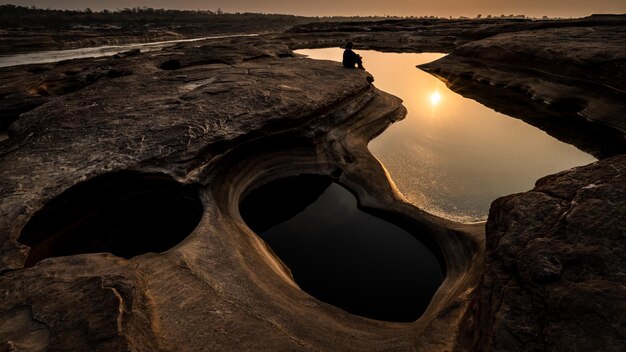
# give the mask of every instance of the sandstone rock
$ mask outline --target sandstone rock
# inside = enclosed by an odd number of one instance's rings
[[[73,78],[88,72],[108,72],[99,67],[109,67],[133,75],[100,78],[63,94],[47,96],[46,103],[22,115],[9,127],[10,139],[0,142],[0,270],[1,314],[9,322],[0,326],[0,339],[6,348],[30,348],[34,350],[246,350],[265,351],[288,350],[334,351],[338,350],[403,351],[452,349],[459,333],[458,324],[480,276],[482,225],[457,225],[423,213],[403,199],[380,164],[367,150],[368,141],[406,113],[399,100],[374,88],[366,71],[343,69],[339,63],[322,62],[284,55],[290,49],[255,38],[241,42],[228,40],[180,45],[160,52],[113,58],[61,62],[24,80],[34,83],[42,73],[53,75],[68,71]],[[303,173],[331,175],[356,194],[362,207],[420,228],[425,238],[438,246],[447,266],[447,279],[422,318],[413,323],[382,322],[355,316],[313,298],[300,290],[278,258],[242,221],[238,208],[239,199],[250,189],[271,180]],[[152,253],[148,246],[124,259],[110,254],[90,253],[105,248],[108,240],[147,238],[129,231],[109,238],[101,231],[91,231],[86,219],[110,216],[110,232],[123,231],[125,222],[115,211],[102,213],[103,205],[78,204],[77,188],[85,195],[96,194],[107,203],[124,205],[131,193],[105,190],[117,187],[130,191],[133,187],[119,183],[129,173],[138,177],[160,174],[169,182],[195,186],[203,208],[201,222],[177,244],[161,253]],[[98,235],[97,240],[75,238],[73,250],[89,248],[86,254],[37,251],[35,237],[58,243],[72,226],[72,215],[85,237]],[[54,237],[46,239],[40,230],[31,236],[25,228],[44,228],[54,221],[56,213],[64,219]],[[175,196],[171,193],[152,189],[145,194],[150,197]],[[181,65],[165,71],[160,65],[174,59]],[[25,269],[31,244],[37,253]]]
[[[473,310],[462,322],[461,334],[455,346],[455,350],[516,351],[572,351],[601,350],[620,351],[625,349],[624,322],[624,237],[626,233],[624,207],[625,133],[626,99],[622,85],[625,81],[624,16],[595,16],[581,22],[572,21],[564,25],[519,23],[502,26],[496,31],[481,33],[477,30],[474,39],[487,38],[463,45],[462,34],[457,33],[454,52],[439,60],[419,67],[437,75],[453,90],[493,108],[537,126],[554,136],[606,160],[589,166],[547,177],[539,181],[534,191],[499,199],[493,203],[487,227],[487,254],[486,269]],[[395,51],[384,47],[399,34],[389,35],[400,22],[382,24],[381,32],[365,35],[360,23],[342,25],[353,30],[338,33],[356,42],[367,43],[379,49]],[[302,38],[324,29],[323,25],[311,25],[297,31]],[[318,37],[328,42],[333,38],[330,31]],[[406,50],[406,44],[395,44],[399,51]]]
[[[576,351],[600,350],[607,351],[623,351],[626,345],[625,323],[626,309],[625,241],[626,237],[626,156],[622,155],[587,166],[565,171],[539,180],[532,191],[498,199],[492,205],[487,226],[487,263],[474,316],[465,320],[473,325],[475,349],[489,351],[529,351],[533,350]]]
[[[58,350],[153,350],[157,348],[152,332],[150,298],[147,291],[147,285],[139,270],[131,263],[111,255],[101,254],[97,255],[68,257],[60,262],[52,260],[42,264],[36,269],[16,271],[3,275],[0,279],[3,295],[0,310],[3,321],[0,331],[0,341],[19,350],[37,351]]]
[[[128,68],[119,67],[119,61],[112,58],[105,58],[94,63],[92,59],[76,60],[69,63],[52,65],[48,64],[0,68],[0,97],[0,131],[6,131],[9,125],[23,114],[49,101],[51,97],[65,95],[79,90],[104,78],[111,79],[133,74]]]
[[[292,48],[306,48],[336,46],[342,46],[348,41],[352,41],[362,49],[369,49],[393,52],[449,52],[465,44],[505,33],[559,29],[579,27],[583,28],[613,26],[623,26],[625,16],[615,15],[596,15],[585,18],[568,20],[547,20],[537,21],[529,19],[503,19],[499,18],[463,19],[392,19],[365,21],[321,22],[313,22],[293,27],[285,33],[275,35],[284,43],[289,43]]]
[[[374,88],[367,72],[341,69],[341,65],[293,57],[289,48],[339,45],[349,38],[383,50],[414,51],[453,47],[500,33],[505,34],[467,45],[428,68],[467,95],[500,107],[507,100],[525,121],[538,121],[533,115],[546,113],[554,123],[539,122],[540,127],[605,156],[623,153],[621,88],[610,85],[610,65],[618,63],[613,77],[623,77],[620,17],[553,23],[518,22],[465,28],[460,35],[452,26],[421,34],[422,28],[394,22],[380,24],[393,29],[379,31],[373,23],[352,32],[303,31],[269,36],[178,45],[158,52],[0,70],[6,106],[17,106],[7,140],[0,141],[0,287],[0,345],[4,349],[55,350],[256,350],[358,351],[593,350],[624,351],[624,212],[626,159],[622,155],[541,179],[533,191],[501,198],[493,203],[487,226],[487,254],[482,224],[460,225],[426,214],[409,204],[396,189],[383,167],[367,150],[367,142],[405,114],[399,100]],[[397,223],[408,223],[439,248],[446,265],[446,279],[424,315],[417,322],[405,324],[376,321],[355,316],[317,300],[300,290],[279,258],[242,222],[237,203],[248,190],[273,180],[300,174],[328,174],[356,195],[362,208]],[[157,174],[168,182],[197,187],[203,209],[201,221],[190,234],[160,254],[145,248],[123,259],[110,254],[90,253],[36,260],[26,269],[30,241],[19,239],[28,223],[51,208],[80,207],[63,196],[83,187],[95,187],[127,173],[144,177]],[[577,114],[611,125],[608,134],[619,132],[616,144],[602,149],[606,130],[587,140],[589,124],[572,124],[571,116]],[[549,99],[546,110],[528,106],[528,95]],[[110,192],[117,204],[124,203],[126,192]],[[40,86],[47,81],[58,85],[49,91]],[[607,45],[589,48],[596,39]],[[83,213],[99,212],[86,204]],[[495,87],[481,94],[475,87]],[[545,44],[532,39],[545,34]]]

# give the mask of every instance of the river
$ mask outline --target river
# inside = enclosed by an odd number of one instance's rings
[[[237,35],[226,35],[166,41],[143,43],[138,43],[119,45],[113,45],[73,49],[48,51],[11,55],[0,56],[0,67],[8,67],[21,65],[34,64],[49,63],[72,59],[109,56],[128,50],[139,49],[144,52],[156,51],[168,46],[174,45],[178,43],[200,41],[210,39],[218,39],[257,36],[257,34],[241,34]]]

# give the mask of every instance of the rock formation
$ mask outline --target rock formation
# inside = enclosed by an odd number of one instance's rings
[[[473,311],[464,321],[468,335],[463,344],[476,350],[495,351],[584,351],[589,350],[620,351],[626,348],[626,336],[622,317],[625,311],[624,241],[626,234],[624,205],[626,130],[626,97],[624,84],[626,76],[626,34],[621,17],[622,24],[613,26],[557,28],[506,33],[463,45],[444,58],[419,67],[437,75],[453,90],[543,129],[552,135],[604,159],[591,165],[567,171],[540,179],[531,192],[503,197],[493,202],[486,227],[486,268]]]
[[[587,28],[616,27],[623,26],[624,16],[614,15],[595,15],[586,18],[567,20],[538,20],[513,18],[449,19],[430,18],[410,19],[390,19],[375,21],[316,22],[296,26],[282,34],[277,35],[283,43],[288,41],[293,48],[299,48],[326,47],[332,45],[340,45],[348,41],[358,43],[360,49],[369,49],[392,52],[448,52],[465,44],[494,36],[499,34],[535,30],[545,30],[573,28]]]
[[[476,350],[552,351],[621,351],[626,347],[626,333],[624,320],[626,285],[626,255],[624,245],[626,238],[626,154],[586,166],[566,171],[540,179],[530,192],[499,198],[492,205],[487,226],[487,253],[486,270],[477,301],[474,315],[468,317],[465,322],[471,325]]]
[[[63,72],[97,72],[124,71],[127,75],[103,75],[76,90],[59,90],[65,94],[49,97],[46,103],[22,115],[9,128],[10,138],[1,143],[0,259],[2,292],[0,336],[4,349],[49,350],[367,350],[442,350],[452,348],[480,268],[481,225],[456,225],[421,212],[399,196],[380,164],[367,152],[366,143],[405,113],[398,99],[375,89],[365,71],[343,69],[339,64],[292,57],[288,49],[251,38],[248,46],[229,41],[182,45],[157,53],[25,67],[22,72],[37,71],[36,77],[55,76]],[[423,318],[412,324],[390,323],[353,316],[311,297],[299,289],[284,266],[240,218],[238,207],[240,197],[252,188],[278,178],[302,173],[331,175],[357,195],[364,209],[417,226],[440,247],[447,266],[447,279]],[[166,236],[150,225],[147,235],[134,223],[129,231],[124,213],[137,212],[163,198],[178,202],[187,197],[175,183],[195,185],[203,210],[198,226],[161,254],[145,244]],[[16,90],[38,80],[34,78],[15,83]],[[128,254],[121,253],[125,240],[136,249]],[[97,251],[110,251],[130,259],[104,254]],[[46,229],[58,229],[46,238]],[[149,184],[140,190],[133,183]],[[60,251],[71,245],[71,253]]]
[[[626,16],[607,22],[614,25],[591,27],[582,26],[536,30],[525,30],[497,35],[460,46],[444,58],[419,67],[442,78],[451,89],[481,102],[497,110],[522,119],[545,130],[554,136],[602,158],[626,152],[626,142],[623,137],[626,130],[626,108],[624,104],[626,100],[626,32],[624,28]]]
[[[623,142],[623,26],[610,25],[620,17],[559,25],[523,21],[498,27],[498,37],[488,30],[461,37],[432,36],[455,52],[426,68],[460,91],[463,82],[500,91],[488,104],[501,104],[508,99],[525,120],[539,108],[525,106],[530,97],[546,102],[554,122],[538,126],[596,152],[605,160],[538,180],[535,190],[498,199],[493,203],[487,225],[463,225],[437,218],[414,207],[397,191],[384,168],[367,150],[368,141],[406,113],[398,99],[376,89],[366,71],[341,69],[341,64],[295,57],[283,40],[293,47],[334,45],[346,39],[342,33],[313,31],[241,39],[182,44],[153,53],[137,53],[0,70],[2,82],[2,116],[9,138],[0,142],[0,344],[3,350],[115,350],[396,351],[625,350],[624,260],[626,160],[620,147]],[[356,195],[361,209],[420,232],[439,249],[446,266],[446,278],[424,315],[414,323],[383,322],[354,316],[311,297],[299,289],[281,260],[246,226],[239,213],[239,200],[253,189],[274,180],[301,174],[329,175]],[[414,50],[429,47],[402,39],[405,31],[386,30],[380,47]],[[580,131],[596,124],[572,124],[574,114],[606,124],[596,137],[588,138]],[[167,220],[171,204],[198,214],[180,222]],[[351,33],[348,39],[369,36],[364,30]],[[603,148],[609,134],[618,144]],[[488,98],[468,90],[478,100]],[[541,46],[533,37],[546,38]]]

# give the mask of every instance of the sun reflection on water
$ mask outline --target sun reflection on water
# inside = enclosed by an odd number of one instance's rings
[[[429,100],[432,106],[436,106],[437,105],[441,102],[442,98],[441,94],[437,91],[435,92],[434,92],[429,96]]]
[[[494,199],[509,194],[526,191],[533,188],[536,180],[546,175],[595,161],[593,157],[555,139],[535,127],[526,124],[521,120],[509,117],[450,90],[439,78],[417,68],[416,65],[434,61],[445,55],[436,53],[404,54],[359,50],[360,54],[366,59],[366,68],[376,79],[375,87],[401,98],[408,112],[405,119],[392,125],[383,133],[368,144],[368,148],[385,166],[398,188],[411,202],[433,214],[461,222],[472,222],[486,219],[490,206]],[[318,58],[341,60],[342,50],[338,48],[297,51]]]

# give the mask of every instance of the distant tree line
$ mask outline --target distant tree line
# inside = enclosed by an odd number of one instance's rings
[[[81,10],[60,10],[10,5],[0,5],[0,28],[7,29],[70,29],[78,27],[115,27],[125,29],[146,29],[162,27],[176,28],[185,27],[200,27],[213,30],[221,28],[226,32],[237,30],[274,30],[311,22],[330,21],[345,22],[386,19],[440,19],[443,17],[429,16],[356,16],[352,17],[338,16],[308,17],[280,14],[240,13],[231,13],[225,12],[220,9],[212,10],[186,10],[156,9],[148,7],[137,7],[111,10],[93,11],[88,8]],[[483,16],[479,14],[475,19],[530,19],[523,15]],[[459,19],[468,19],[466,16]]]
[[[214,10],[197,10],[193,11],[185,10],[156,9],[147,7],[138,7],[113,10],[93,11],[88,8],[82,11],[72,10],[65,10],[45,9],[12,5],[0,5],[0,28],[13,29],[23,28],[28,29],[44,28],[49,29],[67,29],[78,26],[108,26],[113,25],[128,28],[152,26],[192,25],[204,25],[208,22],[241,22],[251,24],[258,20],[263,20],[264,23],[270,22],[277,26],[291,25],[308,21],[306,17],[278,14],[238,13],[226,13],[220,9]]]

